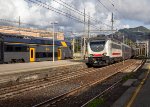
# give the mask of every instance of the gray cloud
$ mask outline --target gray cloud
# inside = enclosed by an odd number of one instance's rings
[[[149,14],[150,10],[150,6],[149,8],[150,4],[150,1],[148,0],[135,0],[137,1],[129,0],[117,0],[116,2],[115,0],[116,4],[117,2],[118,1],[118,6],[117,4],[116,5],[117,7],[119,12],[119,16],[121,19],[125,19],[137,21],[140,21],[144,23],[150,24],[150,16]]]
[[[111,12],[115,12],[115,28],[120,29],[118,28],[128,27],[131,25],[124,25],[121,20],[131,20],[138,21],[142,22],[146,24],[150,24],[150,14],[149,16],[150,7],[149,9],[150,1],[148,0],[135,0],[137,1],[129,0],[114,0],[116,1],[108,0],[101,0],[102,3],[107,6],[110,11],[107,11],[99,2],[98,4],[98,0],[61,0],[69,4],[75,8],[83,12],[85,7],[86,11],[86,15],[90,13],[90,16],[94,18],[98,21],[100,21],[109,25],[111,25],[110,21],[111,19]],[[57,28],[61,28],[67,31],[72,31],[70,30],[77,31],[81,31],[83,28],[83,24],[77,22],[73,20],[61,15],[38,6],[23,0],[0,0],[0,11],[1,13],[0,18],[3,19],[14,20],[18,20],[19,16],[21,17],[21,21],[27,23],[43,26],[43,28],[45,28],[52,27],[50,23],[54,21],[54,20],[59,22],[57,23],[59,23]],[[75,16],[82,19],[84,17],[74,12],[71,12],[71,10],[61,5],[54,1],[60,1],[58,0],[41,0],[56,8],[66,12]],[[104,24],[91,22],[99,28],[106,29],[111,29],[105,25]],[[111,4],[110,1],[115,5],[115,7],[118,11],[117,13]],[[87,17],[86,20],[87,22]],[[21,25],[24,26],[26,25]]]

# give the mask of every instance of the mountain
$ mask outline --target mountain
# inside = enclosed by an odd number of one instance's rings
[[[124,37],[130,39],[133,41],[139,40],[143,40],[150,39],[150,30],[145,27],[141,26],[133,28],[126,29],[128,28],[122,29],[121,29],[117,32],[115,33],[118,34],[126,36]]]

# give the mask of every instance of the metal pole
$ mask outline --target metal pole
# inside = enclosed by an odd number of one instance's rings
[[[147,57],[147,44],[145,42],[145,57]]]
[[[124,47],[122,47],[123,49],[122,50],[123,60],[123,64],[124,66]],[[124,33],[123,35],[123,45],[124,43]]]
[[[83,59],[85,59],[85,57],[86,45],[85,40],[86,36],[85,23],[85,8],[84,11],[84,38],[82,39],[84,39],[83,52]]]
[[[148,45],[147,50],[147,55],[149,58],[149,39],[147,42],[147,47]]]
[[[54,39],[55,41],[55,37],[54,26],[54,21],[53,23],[53,63],[55,60],[55,49],[54,44],[55,46],[55,42]]]
[[[20,33],[20,15],[19,17],[19,35]]]
[[[88,40],[90,37],[90,14],[89,12],[88,24]]]
[[[111,30],[113,31],[114,25],[114,19],[113,14],[112,12],[112,16],[111,23],[112,21],[112,26]]]
[[[73,35],[73,55],[74,57],[75,49],[75,39]]]
[[[113,25],[114,27],[113,23],[114,25],[113,13],[112,14],[112,20],[111,18],[112,26],[111,28],[112,32],[112,39],[113,37]]]

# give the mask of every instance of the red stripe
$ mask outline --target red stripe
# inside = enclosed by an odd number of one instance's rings
[[[102,56],[102,54],[93,54],[93,56],[98,57],[98,56]]]
[[[112,55],[121,55],[121,53],[112,53]]]

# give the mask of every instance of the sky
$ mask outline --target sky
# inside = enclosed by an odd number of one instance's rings
[[[113,11],[114,17],[114,29],[130,28],[131,27],[144,26],[148,28],[150,28],[150,14],[149,16],[150,8],[150,0],[97,0],[41,0],[41,1],[47,5],[43,5],[48,8],[43,7],[35,4],[30,1],[36,2],[40,0],[0,0],[0,19],[10,20],[14,21],[18,21],[20,15],[20,21],[23,23],[27,23],[25,24],[21,24],[22,27],[39,28],[47,29],[48,30],[52,30],[52,23],[54,22],[58,22],[55,26],[57,30],[59,30],[67,32],[82,32],[86,29],[87,31],[88,27],[88,20],[89,18],[90,27],[90,31],[98,29],[107,30],[111,29],[111,16]],[[4,20],[0,20],[0,25],[13,25],[17,26],[17,24],[5,22]],[[84,8],[86,15],[86,19],[85,17],[86,22],[85,29],[83,23],[84,17],[83,18]],[[81,22],[77,21],[70,16],[79,20],[83,20]],[[57,13],[58,11],[62,13],[64,14]]]

